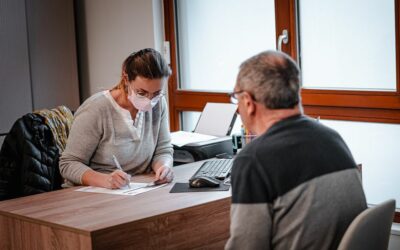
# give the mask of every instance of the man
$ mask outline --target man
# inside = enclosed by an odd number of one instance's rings
[[[358,170],[350,151],[338,133],[316,121],[303,115],[300,97],[300,71],[295,62],[288,56],[279,52],[267,51],[250,58],[241,65],[232,97],[232,101],[238,103],[238,109],[244,126],[259,137],[244,148],[236,158],[233,166],[231,179],[232,183],[231,235],[226,245],[226,249],[336,249],[346,229],[353,219],[367,207]]]

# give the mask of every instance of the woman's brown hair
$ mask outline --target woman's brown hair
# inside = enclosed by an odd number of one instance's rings
[[[146,48],[135,52],[131,53],[124,61],[122,65],[122,74],[120,82],[116,86],[112,88],[113,90],[118,89],[125,90],[122,92],[126,95],[128,93],[126,83],[126,77],[129,82],[133,80],[138,76],[148,79],[159,79],[171,76],[171,70],[167,63],[159,52],[151,48]]]

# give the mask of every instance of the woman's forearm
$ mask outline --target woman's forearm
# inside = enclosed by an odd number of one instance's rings
[[[92,186],[103,187],[108,188],[109,184],[108,177],[109,179],[109,175],[97,172],[93,170],[86,170],[82,176],[82,184],[88,186]]]
[[[170,158],[164,157],[157,160],[157,161],[153,163],[152,168],[155,173],[161,166],[173,167],[171,166],[173,166],[173,162]]]

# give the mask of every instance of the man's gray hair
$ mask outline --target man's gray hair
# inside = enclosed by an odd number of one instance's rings
[[[264,104],[265,107],[269,109],[284,109],[293,108],[300,103],[300,71],[295,61],[285,54],[277,51],[266,51],[250,58],[241,64],[239,73],[237,79],[237,86],[242,90],[249,92],[256,101]]]

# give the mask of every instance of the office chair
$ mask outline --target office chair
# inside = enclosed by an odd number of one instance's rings
[[[367,249],[376,250],[380,250],[387,249],[390,235],[395,208],[395,200],[391,199],[373,207],[367,209],[361,213],[355,218],[347,229],[339,245],[338,250],[369,250]]]

